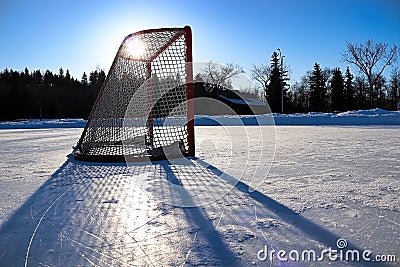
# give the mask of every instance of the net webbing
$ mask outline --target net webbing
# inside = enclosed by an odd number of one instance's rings
[[[106,79],[96,101],[85,129],[77,146],[77,153],[80,158],[102,156],[120,156],[129,155],[135,157],[151,156],[153,151],[176,144],[185,152],[189,150],[187,124],[188,126],[187,87],[186,81],[187,75],[187,43],[184,29],[163,29],[152,31],[145,31],[127,36],[121,45]]]

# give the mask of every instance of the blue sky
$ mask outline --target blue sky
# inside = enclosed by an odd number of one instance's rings
[[[223,0],[141,1],[110,1],[72,0],[64,1],[45,0],[39,1],[3,0],[0,4],[0,32],[1,38],[0,61],[0,69],[10,68],[20,70],[25,68],[58,71],[59,67],[68,68],[73,76],[80,79],[84,71],[88,72],[93,70],[98,66],[108,71],[117,50],[124,37],[129,34],[143,29],[163,27],[191,25],[193,32],[193,56],[195,61],[207,61],[211,60],[221,63],[229,62],[241,65],[248,74],[253,64],[268,63],[273,51],[280,47],[292,72],[292,82],[299,79],[318,62],[323,67],[347,67],[340,60],[340,53],[345,50],[346,41],[355,42],[363,42],[370,38],[374,40],[400,46],[400,0],[283,0],[275,1],[271,0],[227,1]]]

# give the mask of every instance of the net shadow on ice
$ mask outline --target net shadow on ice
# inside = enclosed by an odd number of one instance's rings
[[[310,249],[314,247],[335,247],[338,236],[257,190],[249,192],[248,185],[224,173],[215,167],[198,158],[192,158],[170,162],[137,163],[133,166],[120,163],[84,163],[75,160],[71,157],[0,227],[0,266],[26,265],[43,265],[93,265],[107,266],[116,265],[184,265],[194,266],[202,264],[213,265],[241,265],[257,262],[257,251],[267,245],[273,248],[281,248],[290,249],[290,244],[297,243],[297,248]],[[181,203],[192,203],[192,206],[182,207],[165,203],[166,196],[181,199]],[[150,181],[147,188],[137,182],[141,179]],[[308,235],[307,240],[298,240],[299,232]],[[359,249],[356,245],[350,244],[348,248]],[[175,190],[176,185],[183,190]],[[204,205],[197,206],[200,201]]]

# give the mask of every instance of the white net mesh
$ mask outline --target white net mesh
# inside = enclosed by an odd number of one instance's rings
[[[86,160],[122,161],[126,156],[133,157],[150,157],[158,154],[169,152],[168,147],[178,144],[180,151],[183,155],[189,151],[190,145],[188,126],[188,107],[187,100],[191,97],[188,93],[188,77],[191,77],[191,71],[187,50],[191,51],[187,28],[179,29],[174,28],[143,31],[127,36],[121,45],[105,82],[99,94],[84,131],[78,143],[75,153],[76,158]]]

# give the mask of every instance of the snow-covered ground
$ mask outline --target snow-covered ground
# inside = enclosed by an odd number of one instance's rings
[[[19,129],[13,123],[3,123],[0,132],[0,266],[236,266],[348,266],[358,264],[350,258],[357,250],[361,258],[363,252],[371,259],[393,255],[398,260],[387,265],[400,265],[400,126],[255,126],[196,127],[196,152],[199,158],[178,160],[171,162],[124,164],[84,163],[75,160],[68,155],[80,136],[83,128],[63,128],[60,123],[49,121],[51,128],[32,126],[34,122],[19,122]],[[328,260],[329,248],[336,250],[351,261]],[[324,262],[313,262],[312,251],[316,253],[315,261],[323,255]],[[230,117],[217,118],[229,121]],[[260,144],[260,132],[264,140]],[[74,121],[74,125],[85,122]],[[384,264],[375,262],[378,267]]]

